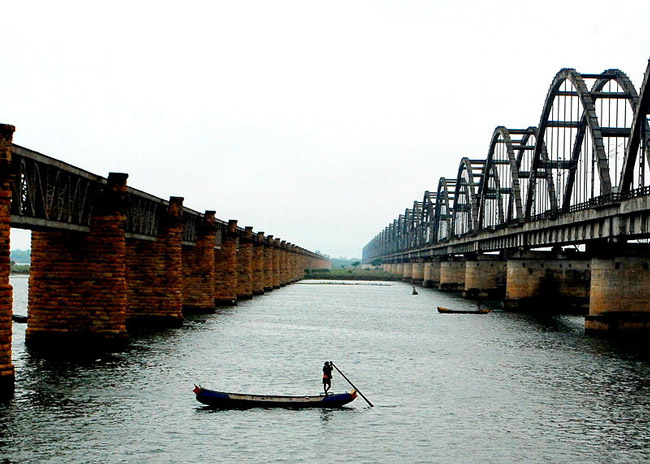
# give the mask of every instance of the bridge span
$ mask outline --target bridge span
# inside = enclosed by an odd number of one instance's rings
[[[10,395],[14,388],[15,371],[11,356],[12,338],[12,288],[9,282],[10,266],[10,228],[32,230],[28,318],[26,341],[29,345],[51,349],[63,345],[82,351],[91,348],[108,348],[125,344],[128,339],[128,327],[134,324],[181,325],[184,314],[190,311],[214,312],[216,306],[233,304],[237,301],[265,293],[302,279],[306,268],[330,268],[329,259],[263,232],[254,232],[253,227],[239,227],[236,220],[223,221],[217,218],[214,211],[197,212],[183,205],[183,197],[171,197],[165,200],[127,186],[127,173],[110,173],[106,179],[13,143],[14,126],[0,123],[0,396]]]
[[[552,79],[538,124],[524,129],[495,128],[487,147],[487,157],[462,157],[455,177],[444,177],[371,240],[363,249],[363,262],[383,265],[384,269],[414,283],[450,291],[462,291],[466,298],[502,298],[506,308],[554,307],[568,303],[588,311],[585,322],[587,332],[650,331],[650,124],[650,61],[639,93],[623,72],[612,68],[598,74],[583,74],[573,69],[562,69]]]

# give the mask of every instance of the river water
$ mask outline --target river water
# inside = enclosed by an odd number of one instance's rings
[[[650,360],[635,348],[584,334],[582,317],[571,315],[536,316],[496,311],[486,315],[453,315],[436,313],[436,305],[469,309],[473,305],[457,296],[423,288],[413,297],[410,285],[398,282],[341,285],[303,281],[210,315],[189,316],[182,328],[135,332],[125,351],[70,360],[42,359],[24,348],[25,324],[14,324],[14,362],[17,370],[14,400],[0,406],[0,463],[257,463],[276,462],[299,463],[569,463],[650,462]],[[250,410],[205,410],[197,403],[191,390],[196,382],[208,388],[247,393],[318,394],[323,361],[332,360],[376,407],[372,408],[360,397],[343,410],[254,409]],[[14,277],[15,312],[25,314],[27,295],[26,277]],[[339,392],[349,387],[335,370],[332,390]]]

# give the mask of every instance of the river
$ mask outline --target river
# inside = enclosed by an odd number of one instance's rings
[[[0,406],[0,458],[6,463],[258,463],[275,462],[298,463],[569,463],[650,462],[650,360],[635,348],[584,334],[584,319],[574,315],[538,315],[497,311],[484,315],[437,314],[436,306],[471,309],[473,305],[456,295],[421,288],[415,297],[409,284],[394,282],[341,285],[303,281],[212,314],[187,317],[182,328],[135,332],[127,349],[110,354],[63,360],[38,358],[24,347],[25,324],[14,324],[14,363],[16,367],[16,390],[13,400]],[[360,396],[349,407],[333,410],[254,409],[250,410],[203,410],[191,391],[195,383],[208,388],[246,393],[315,394],[321,391],[321,368],[324,360],[332,360],[375,406],[371,408]],[[13,277],[15,313],[27,313],[27,278]],[[334,371],[333,392],[349,389],[345,380]]]

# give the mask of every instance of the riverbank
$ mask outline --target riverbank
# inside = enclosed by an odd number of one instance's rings
[[[305,279],[332,280],[348,280],[371,281],[400,281],[401,279],[395,275],[381,270],[359,269],[319,269],[313,270],[309,269],[305,271]]]

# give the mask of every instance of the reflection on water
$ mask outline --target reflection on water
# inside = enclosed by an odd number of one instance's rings
[[[584,318],[571,315],[535,315],[498,311],[485,315],[438,314],[436,305],[471,310],[475,305],[456,296],[425,289],[412,297],[410,285],[393,281],[384,285],[310,285],[292,285],[213,314],[188,317],[181,329],[143,330],[133,333],[130,345],[123,351],[80,359],[46,359],[24,349],[25,324],[14,324],[14,361],[17,371],[15,399],[0,408],[0,454],[10,462],[248,462],[340,462],[642,462],[650,460],[650,366],[646,352],[638,346],[584,335]],[[191,391],[195,383],[210,388],[248,393],[317,394],[321,389],[321,365],[331,359],[376,406],[371,409],[361,397],[342,410],[253,409],[249,410],[203,410]],[[17,314],[26,312],[26,280],[13,279]],[[333,391],[344,391],[351,387],[334,371]]]

